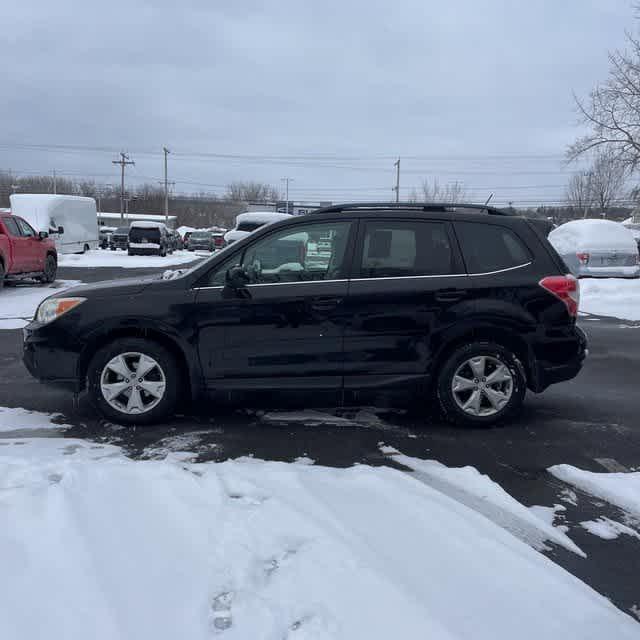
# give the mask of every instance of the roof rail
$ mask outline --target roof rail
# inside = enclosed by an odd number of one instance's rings
[[[479,204],[455,203],[420,203],[412,202],[408,203],[396,202],[364,202],[360,203],[347,203],[328,206],[317,209],[309,213],[312,214],[327,213],[333,213],[346,211],[367,210],[410,210],[428,212],[439,212],[454,211],[457,209],[474,209],[479,211],[483,211],[491,215],[499,215],[506,216],[513,215],[512,213],[490,206]]]

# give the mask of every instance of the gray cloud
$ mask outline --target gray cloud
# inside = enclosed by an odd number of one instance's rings
[[[539,0],[535,2],[453,0],[447,3],[420,0],[352,2],[240,2],[198,0],[96,3],[91,2],[28,0],[5,7],[0,46],[3,51],[0,143],[63,144],[149,150],[168,144],[176,151],[268,155],[329,154],[337,156],[359,156],[360,160],[335,162],[339,167],[198,159],[177,155],[171,160],[174,178],[218,186],[241,177],[277,182],[282,174],[293,175],[299,196],[364,194],[366,186],[381,189],[366,195],[386,197],[392,178],[391,162],[373,156],[429,156],[403,162],[403,186],[417,184],[422,175],[439,175],[443,181],[458,177],[480,192],[502,186],[505,200],[531,193],[554,197],[566,179],[559,155],[578,132],[571,91],[583,94],[607,73],[606,51],[622,44],[623,30],[633,26],[631,8],[605,0]],[[0,147],[0,168],[86,172],[106,181],[114,172],[109,153],[33,152]],[[159,158],[139,154],[131,180],[158,176]],[[494,158],[503,155],[557,154],[555,158]],[[528,192],[520,186],[540,186]],[[177,189],[199,188],[182,184]]]

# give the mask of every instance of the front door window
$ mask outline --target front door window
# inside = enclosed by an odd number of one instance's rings
[[[323,223],[301,225],[277,232],[257,241],[246,249],[242,263],[249,276],[251,284],[315,281],[340,279],[344,277],[346,268],[345,260],[347,243],[351,223],[338,221]]]

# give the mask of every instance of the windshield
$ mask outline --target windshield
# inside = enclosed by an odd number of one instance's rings
[[[127,235],[129,232],[129,227],[119,227],[112,233],[115,235]]]
[[[189,239],[193,240],[194,239],[209,239],[211,236],[211,234],[207,232],[199,232],[195,233],[196,232],[192,233]]]

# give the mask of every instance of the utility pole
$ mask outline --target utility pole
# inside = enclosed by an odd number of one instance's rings
[[[399,203],[399,197],[400,175],[400,158],[398,158],[398,160],[394,163],[394,167],[396,167],[396,184],[394,188],[391,190],[395,191],[396,196],[395,197],[395,201]]]
[[[56,171],[54,168],[53,173],[53,182],[52,186],[53,190],[53,194],[57,194],[57,178]]]
[[[120,151],[120,159],[111,161],[114,164],[119,164],[121,167],[121,180],[120,203],[120,211],[121,221],[125,220],[124,219],[124,211],[125,193],[124,189],[125,169],[125,165],[135,165],[135,162],[130,160],[128,154]]]
[[[295,180],[292,178],[288,177],[284,177],[280,179],[285,183],[286,193],[286,213],[289,214],[289,182]]]
[[[163,146],[164,158],[164,206],[165,220],[165,224],[168,225],[168,168],[168,162],[167,157],[170,152],[167,148]]]

